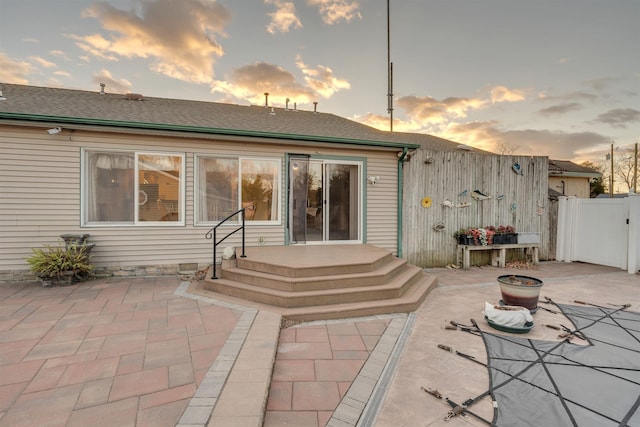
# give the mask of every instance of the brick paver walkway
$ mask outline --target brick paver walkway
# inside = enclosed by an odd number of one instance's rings
[[[0,425],[4,427],[105,425],[112,426],[175,426],[241,315],[239,311],[174,295],[180,281],[175,277],[103,279],[66,287],[44,288],[35,283],[1,285],[0,290]]]
[[[286,425],[301,427],[312,427],[325,426],[361,369],[392,319],[373,320],[330,322],[323,322],[284,329],[281,332],[265,419],[265,427],[274,427]]]

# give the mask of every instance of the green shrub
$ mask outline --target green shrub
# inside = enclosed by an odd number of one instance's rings
[[[74,281],[85,280],[89,278],[94,267],[90,262],[90,257],[88,247],[84,245],[71,245],[67,248],[63,247],[52,247],[46,244],[44,249],[33,249],[33,255],[27,259],[30,269],[39,277],[44,280],[67,280]]]

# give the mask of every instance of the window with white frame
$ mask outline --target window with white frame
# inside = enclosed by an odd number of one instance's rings
[[[280,218],[279,208],[280,204],[279,194],[281,163],[280,159],[258,158],[206,157],[202,156],[197,159],[197,214],[196,222],[200,224],[208,224],[221,221],[240,209],[245,207],[245,221],[279,222]]]
[[[184,155],[178,154],[100,151],[86,151],[83,182],[84,190],[84,225],[127,225],[184,225]]]

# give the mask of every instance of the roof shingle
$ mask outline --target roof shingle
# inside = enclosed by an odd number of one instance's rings
[[[259,106],[245,106],[222,103],[148,97],[144,97],[140,100],[130,96],[79,90],[0,83],[5,100],[0,101],[0,120],[33,121],[92,125],[171,130],[219,134],[226,134],[348,143],[359,141],[376,145],[414,148],[421,146],[437,151],[454,151],[461,144],[426,134],[420,134],[382,131],[351,120],[328,113]]]

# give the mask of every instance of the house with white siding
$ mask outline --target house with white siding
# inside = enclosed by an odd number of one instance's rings
[[[274,246],[348,244],[370,244],[402,256],[403,165],[423,143],[440,150],[455,150],[458,144],[426,135],[414,135],[409,142],[405,136],[374,129],[332,114],[267,106],[248,106],[108,93],[104,90],[84,91],[0,83],[0,280],[18,280],[28,273],[27,259],[33,249],[60,243],[60,234],[90,234],[89,241],[95,244],[91,258],[98,270],[108,274],[163,274],[176,272],[181,264],[198,264],[199,269],[212,263],[212,243],[204,235],[223,219],[246,206],[246,246]],[[220,228],[230,231],[239,225],[239,215]],[[240,244],[239,233],[228,238],[227,246]]]

